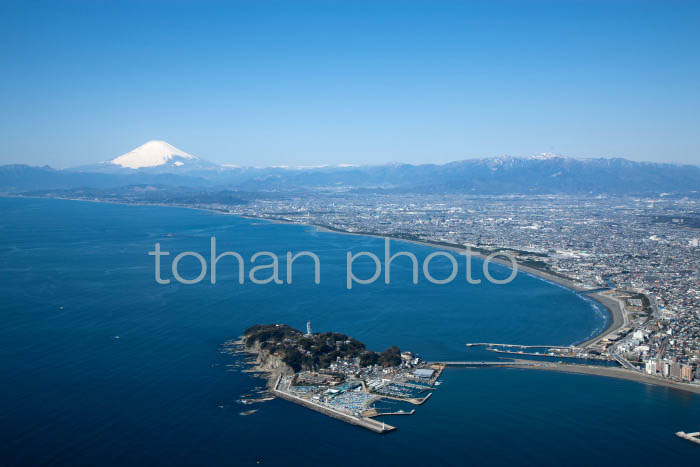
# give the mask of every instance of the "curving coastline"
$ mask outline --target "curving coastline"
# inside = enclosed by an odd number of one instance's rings
[[[54,197],[58,199],[74,201],[85,201],[95,203],[183,208],[209,212],[216,214],[224,214],[244,218],[265,221],[272,223],[302,225],[315,228],[320,231],[350,235],[368,236],[378,238],[389,238],[399,241],[413,243],[440,249],[455,251],[465,251],[458,245],[450,245],[438,242],[424,241],[370,232],[350,232],[321,225],[278,219],[236,214],[221,210],[198,207],[167,204],[117,202],[111,201],[64,198]],[[668,387],[700,394],[700,385],[687,384],[648,375],[643,373],[621,368],[606,368],[575,364],[550,364],[548,365],[526,366],[522,368],[552,371],[560,371],[609,377]],[[588,346],[603,339],[626,323],[626,316],[618,300],[608,297],[600,292],[594,291],[586,295],[601,304],[609,313],[610,319],[608,326],[600,334],[578,344],[578,346]],[[574,291],[584,293],[591,290],[577,284],[570,279],[554,275],[541,270],[518,264],[518,270],[545,280],[562,286]],[[473,248],[472,254],[483,259],[487,255]],[[6,196],[12,198],[31,198],[44,199],[47,197],[21,196]],[[497,258],[492,261],[509,267],[509,263],[504,263]]]
[[[54,199],[134,206],[149,206],[179,208],[189,209],[225,215],[230,215],[247,219],[266,221],[271,223],[297,225],[311,227],[323,232],[379,238],[388,238],[398,241],[412,243],[440,249],[458,252],[464,251],[463,247],[459,245],[423,240],[409,239],[394,235],[385,235],[374,232],[352,232],[330,226],[319,224],[299,222],[286,219],[237,214],[217,209],[172,204],[152,203],[133,203],[91,199],[48,197]],[[608,312],[609,318],[608,326],[597,335],[577,344],[581,346],[589,346],[603,339],[608,335],[620,328],[626,321],[625,314],[619,302],[602,295],[599,291],[587,295],[592,299],[600,304]],[[557,275],[529,266],[518,264],[518,270],[544,280],[567,288],[576,292],[584,292],[590,290],[561,275]],[[472,255],[482,259],[489,255],[478,249],[472,248]],[[16,198],[25,198],[46,199],[47,197],[16,195],[5,195],[5,197]],[[492,261],[506,267],[510,268],[510,264],[496,257]]]
[[[626,315],[623,307],[618,300],[609,297],[600,292],[592,292],[594,289],[587,288],[564,276],[553,274],[527,265],[517,264],[518,271],[564,287],[578,293],[589,293],[585,294],[602,306],[607,312],[609,316],[608,325],[598,334],[576,344],[578,346],[585,347],[595,344],[627,323]],[[242,218],[267,221],[272,223],[298,225],[312,227],[322,232],[378,238],[387,238],[401,242],[406,242],[439,249],[457,252],[465,252],[465,247],[458,245],[432,241],[411,239],[393,235],[386,235],[375,232],[352,232],[341,229],[319,224],[298,222],[284,219],[232,214]],[[487,253],[480,249],[471,248],[472,255],[484,260],[491,252]],[[490,261],[511,269],[510,263],[499,258],[495,258]]]
[[[508,367],[512,370],[523,369],[566,372],[621,379],[659,386],[667,387],[691,393],[700,394],[700,385],[689,384],[649,375],[644,373],[623,368],[607,367],[593,365],[547,362],[549,363],[515,365]],[[584,287],[568,278],[527,266],[518,264],[518,270],[544,280],[567,288],[578,293],[585,293],[590,298],[604,307],[610,317],[608,326],[597,335],[577,344],[578,347],[588,347],[604,339],[609,335],[628,323],[627,315],[620,300],[609,296],[598,290]],[[397,236],[387,235],[371,232],[351,232],[322,225],[252,216],[239,216],[246,218],[284,224],[303,225],[314,228],[324,232],[380,238],[387,238],[450,251],[460,252],[465,251],[463,247],[436,242],[408,239]],[[472,248],[473,255],[482,259],[489,255]],[[509,263],[497,259],[491,260],[506,267],[510,267]]]

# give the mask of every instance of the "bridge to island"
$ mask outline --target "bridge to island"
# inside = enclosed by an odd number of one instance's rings
[[[527,362],[522,360],[520,361],[448,361],[430,362],[430,364],[442,365],[450,367],[493,367],[516,366],[520,367],[525,366],[540,366],[547,363],[536,361]]]

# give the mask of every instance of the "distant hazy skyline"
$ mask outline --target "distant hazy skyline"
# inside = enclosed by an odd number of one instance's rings
[[[0,9],[1,69],[0,164],[19,163],[68,167],[110,160],[152,139],[164,140],[191,154],[219,163],[260,166],[278,165],[375,164],[388,162],[433,163],[506,154],[525,155],[552,152],[577,157],[623,157],[635,160],[700,163],[700,2],[658,1],[376,2],[235,2],[129,1],[1,2]]]

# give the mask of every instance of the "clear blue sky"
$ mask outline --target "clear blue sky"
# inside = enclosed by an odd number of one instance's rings
[[[307,165],[327,163],[439,162],[502,154],[521,155],[549,152],[581,157],[616,156],[633,159],[700,163],[700,2],[642,1],[396,2],[231,2],[125,1],[4,2],[0,3],[0,141],[0,163],[26,163],[67,167],[111,159],[151,139],[163,139],[186,151],[216,162],[249,165]]]

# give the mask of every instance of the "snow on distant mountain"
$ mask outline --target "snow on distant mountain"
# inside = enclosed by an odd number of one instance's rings
[[[188,153],[164,141],[152,140],[120,156],[108,161],[96,164],[86,165],[65,169],[72,172],[82,172],[132,174],[138,173],[163,174],[175,174],[199,177],[202,171],[206,174],[230,171],[231,168],[215,164]]]
[[[700,186],[700,166],[630,161],[619,158],[603,158],[581,159],[545,153],[533,156],[505,156],[457,161],[445,164],[414,165],[397,163],[369,166],[354,166],[347,164],[307,167],[282,166],[274,167],[245,167],[215,164],[187,153],[163,141],[151,141],[130,152],[104,163],[61,170],[14,165],[0,167],[0,192],[44,188],[124,186],[142,183],[157,183],[176,186],[206,186],[254,192],[278,192],[315,189],[377,191],[381,192],[443,194],[450,193],[481,194],[588,194],[608,193],[615,194],[677,192],[697,192]]]
[[[109,161],[110,164],[117,165],[125,168],[138,169],[148,167],[152,167],[165,165],[172,161],[172,165],[179,167],[184,166],[187,160],[198,160],[198,158],[175,147],[164,141],[158,141],[154,140],[146,143],[129,152]]]

